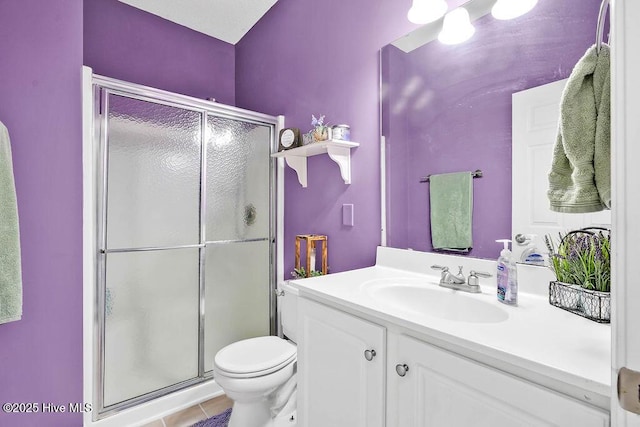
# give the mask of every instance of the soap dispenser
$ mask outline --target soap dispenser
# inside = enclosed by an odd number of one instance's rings
[[[512,253],[509,249],[509,244],[512,240],[504,239],[496,240],[496,242],[503,243],[503,248],[497,261],[497,297],[500,302],[510,305],[517,305],[517,270],[515,261]]]

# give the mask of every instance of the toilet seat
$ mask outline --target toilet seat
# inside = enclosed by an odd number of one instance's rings
[[[281,369],[296,360],[296,347],[286,340],[273,336],[265,336],[238,341],[225,347],[216,354],[214,361],[215,369],[221,374],[231,378],[252,378],[267,375]]]

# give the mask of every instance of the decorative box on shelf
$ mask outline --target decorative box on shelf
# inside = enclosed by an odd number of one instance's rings
[[[599,323],[610,323],[611,313],[611,306],[610,293],[586,289],[574,284],[568,284],[556,281],[551,281],[549,287],[549,303],[555,306]]]
[[[351,184],[350,149],[360,146],[357,142],[337,140],[326,140],[328,141],[314,142],[298,147],[272,154],[272,157],[285,158],[287,165],[296,171],[299,183],[306,188],[307,186],[307,157],[318,155],[326,153],[332,160],[338,164],[342,178],[346,184]]]

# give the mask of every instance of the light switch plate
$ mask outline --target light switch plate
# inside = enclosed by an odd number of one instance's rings
[[[343,219],[342,223],[346,226],[353,226],[354,224],[354,205],[352,204],[343,204],[342,207]]]

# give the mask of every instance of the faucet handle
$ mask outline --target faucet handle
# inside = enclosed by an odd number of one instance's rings
[[[482,277],[489,278],[487,277],[492,277],[492,274],[485,272],[479,272],[472,270],[470,272],[470,276]]]
[[[458,276],[459,275],[463,275],[463,266],[461,265],[457,267],[459,268]]]
[[[431,267],[432,269],[441,270],[442,272],[446,272],[450,269],[448,267],[439,265],[432,265]]]
[[[470,286],[479,288],[479,276],[482,277],[491,277],[493,276],[489,273],[483,272],[479,272],[472,270],[471,269],[469,276],[467,280],[467,284]]]

